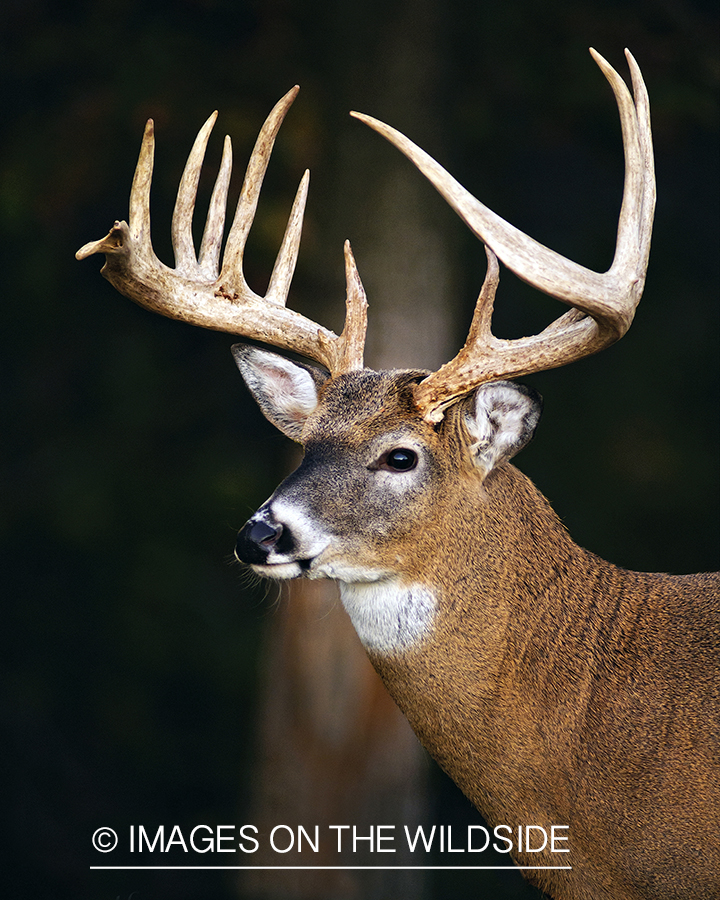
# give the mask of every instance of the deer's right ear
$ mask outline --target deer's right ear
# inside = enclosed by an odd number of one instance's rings
[[[249,345],[237,344],[232,347],[233,356],[246,384],[266,418],[282,432],[296,442],[300,442],[303,425],[318,404],[318,389],[328,376],[319,369],[293,362],[279,355]]]

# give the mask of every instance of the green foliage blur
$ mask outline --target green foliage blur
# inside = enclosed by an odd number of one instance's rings
[[[237,822],[246,795],[263,627],[274,599],[229,563],[236,531],[287,470],[289,451],[247,398],[228,351],[232,339],[152,316],[121,297],[99,276],[100,257],[77,263],[73,253],[127,214],[127,199],[144,121],[155,118],[157,147],[152,207],[156,251],[170,265],[169,222],[180,170],[198,127],[215,107],[235,146],[235,194],[256,132],[273,103],[296,81],[304,88],[280,135],[247,255],[249,277],[261,290],[271,268],[296,184],[305,166],[313,168],[313,187],[292,303],[312,316],[315,299],[341,304],[342,242],[369,211],[333,192],[341,146],[377,140],[345,115],[353,107],[383,118],[384,71],[412,86],[420,72],[390,66],[397,34],[407,41],[432,22],[438,61],[432,103],[448,168],[489,206],[544,243],[595,269],[610,265],[622,180],[621,143],[611,93],[586,52],[591,43],[625,75],[622,47],[629,45],[644,71],[653,109],[659,200],[646,295],[629,336],[601,356],[531,379],[545,397],[546,411],[536,439],[518,462],[548,496],[578,542],[626,567],[681,572],[718,568],[718,90],[717,8],[705,0],[596,0],[498,3],[440,0],[333,3],[329,0],[127,0],[117,3],[6,0],[0,12],[0,288],[2,300],[1,479],[0,512],[4,592],[3,710],[8,838],[18,873],[8,873],[2,896],[83,900],[114,898],[227,898],[236,896],[232,880],[204,873],[155,873],[139,884],[130,876],[91,873],[91,833],[104,824],[123,830],[140,815],[147,825]],[[541,329],[558,310],[504,274],[495,332],[508,337]],[[482,274],[481,247],[456,226],[466,324]],[[213,136],[202,187],[207,196],[219,155],[220,135]],[[473,881],[438,887],[438,897],[468,897]],[[376,173],[354,171],[359,195]],[[427,204],[441,204],[428,188]]]

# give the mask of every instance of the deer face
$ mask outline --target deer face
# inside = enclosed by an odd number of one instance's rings
[[[330,378],[271,353],[239,345],[232,349],[240,370],[268,420],[306,449],[303,461],[247,523],[238,536],[236,557],[262,575],[283,579],[302,575],[312,578],[328,577],[350,584],[417,580],[419,546],[449,539],[448,515],[440,513],[452,507],[458,493],[477,492],[491,468],[513,455],[529,440],[539,417],[540,399],[527,389],[503,381],[482,387],[436,427],[424,420],[414,404],[414,387],[428,375],[421,371],[378,372],[362,370]]]

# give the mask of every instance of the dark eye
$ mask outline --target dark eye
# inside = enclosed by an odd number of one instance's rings
[[[418,459],[416,452],[412,450],[404,448],[397,448],[390,451],[383,456],[380,467],[387,470],[394,471],[408,471],[412,469],[416,466]]]

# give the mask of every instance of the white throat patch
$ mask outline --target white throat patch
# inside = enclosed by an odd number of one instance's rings
[[[368,583],[355,583],[339,582],[341,599],[363,644],[367,649],[383,654],[389,654],[409,649],[430,632],[437,607],[437,600],[431,590],[421,585],[403,585],[390,580]]]

